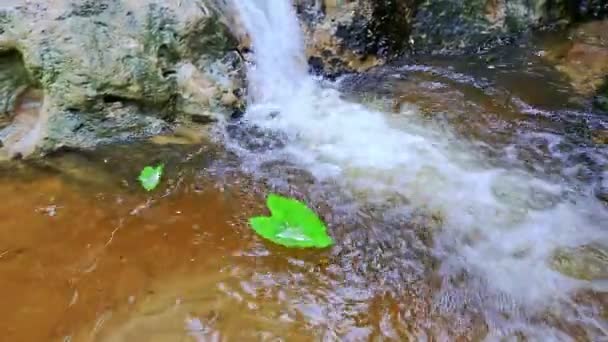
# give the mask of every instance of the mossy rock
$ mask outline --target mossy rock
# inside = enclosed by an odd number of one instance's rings
[[[570,0],[522,0],[500,1],[478,0],[424,0],[420,2],[414,22],[412,37],[416,51],[425,53],[458,54],[483,52],[499,46],[513,43],[525,32],[531,29],[570,19]]]
[[[244,75],[238,71],[242,65],[229,59],[238,43],[220,18],[222,14],[216,10],[214,0],[192,0],[172,1],[150,0],[133,1],[127,0],[57,0],[50,10],[44,0],[34,0],[31,4],[0,12],[0,61],[0,111],[10,109],[14,91],[21,87],[32,86],[43,90],[46,115],[38,151],[43,153],[60,147],[84,148],[157,134],[165,130],[177,120],[184,120],[188,117],[182,114],[183,83],[189,83],[188,76],[179,74],[184,65],[192,65],[199,82],[203,82],[206,93],[215,98],[199,100],[196,96],[188,100],[190,113],[194,107],[201,116],[230,115],[234,109],[224,105],[219,99],[226,93],[243,94]],[[10,64],[15,67],[3,67]]]

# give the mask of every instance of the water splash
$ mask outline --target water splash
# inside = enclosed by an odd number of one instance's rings
[[[303,38],[292,4],[287,0],[261,0],[232,2],[252,39],[255,62],[248,68],[251,100],[243,125],[263,131],[261,139],[268,142],[268,135],[280,141],[265,149],[250,150],[241,141],[227,140],[243,157],[248,168],[255,171],[265,162],[287,160],[312,173],[317,181],[337,184],[341,191],[354,194],[360,202],[381,206],[396,197],[404,200],[390,205],[405,213],[420,210],[440,218],[441,227],[435,233],[434,253],[442,259],[441,272],[445,279],[463,272],[475,278],[469,296],[480,296],[478,290],[494,294],[494,298],[506,298],[529,312],[539,311],[558,303],[569,302],[573,291],[592,287],[592,282],[570,278],[556,271],[550,266],[554,253],[560,249],[608,241],[608,214],[604,206],[591,195],[589,189],[575,190],[567,183],[555,183],[514,168],[493,167],[471,146],[447,130],[419,120],[415,112],[407,110],[391,115],[369,109],[362,105],[345,101],[337,90],[321,85],[306,73]],[[484,305],[496,305],[504,310],[505,304],[482,301]]]

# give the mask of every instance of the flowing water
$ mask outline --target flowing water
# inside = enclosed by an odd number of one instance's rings
[[[568,179],[553,179],[508,165],[493,165],[471,145],[447,130],[417,121],[414,110],[405,108],[390,116],[342,99],[338,91],[323,86],[302,72],[302,38],[297,33],[298,24],[287,1],[269,2],[234,2],[252,38],[256,59],[250,73],[254,81],[252,88],[252,104],[244,122],[278,138],[281,146],[251,155],[246,150],[244,154],[254,171],[270,160],[290,162],[309,171],[318,183],[332,185],[334,206],[349,204],[353,212],[366,205],[379,211],[384,223],[397,225],[413,215],[432,216],[437,222],[433,232],[434,243],[428,252],[439,260],[438,272],[445,281],[438,299],[447,311],[460,310],[467,306],[476,306],[492,327],[499,329],[519,329],[528,323],[523,317],[504,318],[516,309],[518,316],[530,315],[557,307],[576,319],[584,319],[577,305],[569,298],[573,292],[597,286],[605,290],[605,283],[574,280],[556,271],[550,261],[556,251],[608,241],[608,215],[603,204],[591,195],[591,190]],[[386,231],[376,231],[380,235],[387,235],[389,240],[401,238]],[[465,277],[459,285],[450,284],[448,278]],[[407,282],[398,277],[394,287],[405,286]],[[424,273],[423,264],[409,272]],[[271,82],[254,82],[264,76]],[[345,193],[349,199],[338,200]],[[326,192],[323,184],[318,191]],[[406,270],[393,270],[396,274]]]
[[[298,21],[289,0],[234,1],[230,4],[252,38],[254,62],[249,66],[250,104],[243,118],[218,124],[214,141],[192,146],[139,144],[107,147],[91,153],[65,153],[37,162],[9,162],[0,171],[0,188],[6,200],[0,211],[0,290],[5,299],[0,314],[1,335],[12,341],[163,341],[324,340],[328,341],[407,340],[606,340],[608,333],[608,209],[597,197],[601,182],[608,178],[608,149],[595,138],[608,128],[605,117],[574,96],[559,76],[535,59],[530,47],[503,50],[490,63],[473,57],[456,61],[424,59],[414,64],[386,66],[366,75],[348,75],[333,83],[308,75]],[[326,251],[287,250],[262,241],[248,230],[246,218],[264,211],[263,198],[271,190],[306,200],[326,220],[337,245]],[[165,162],[168,174],[160,191],[146,195],[139,190],[133,178],[144,164]]]

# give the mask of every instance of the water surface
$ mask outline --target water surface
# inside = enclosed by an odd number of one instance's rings
[[[594,138],[608,127],[604,116],[574,94],[565,80],[537,58],[534,45],[502,50],[495,55],[449,60],[425,58],[398,63],[361,75],[349,75],[334,83],[307,76],[299,35],[299,26],[288,1],[278,1],[272,12],[258,1],[236,3],[253,38],[256,63],[250,67],[251,103],[243,118],[217,124],[214,139],[189,145],[170,139],[106,147],[90,152],[63,151],[42,161],[9,161],[0,166],[0,190],[5,200],[0,210],[0,291],[4,299],[0,314],[0,333],[9,340],[119,341],[312,340],[344,341],[391,340],[603,340],[607,334],[608,225],[606,204],[597,198],[598,185],[607,177],[608,149]],[[247,218],[264,212],[264,196],[273,190],[308,202],[327,223],[337,246],[321,251],[288,250],[262,241],[247,227]],[[143,166],[162,162],[168,172],[157,192],[145,193],[134,180]]]

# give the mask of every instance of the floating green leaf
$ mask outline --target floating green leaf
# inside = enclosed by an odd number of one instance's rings
[[[275,194],[268,195],[267,205],[272,215],[268,217],[263,216],[251,218],[249,221],[254,231],[264,238],[269,240],[277,244],[289,247],[312,248],[324,248],[332,245],[334,242],[331,237],[327,234],[327,228],[320,218],[310,209],[304,204],[296,200],[280,196]]]
[[[160,181],[163,171],[164,165],[161,164],[155,167],[150,166],[146,166],[141,172],[138,179],[143,187],[148,191],[154,190],[158,185]]]

